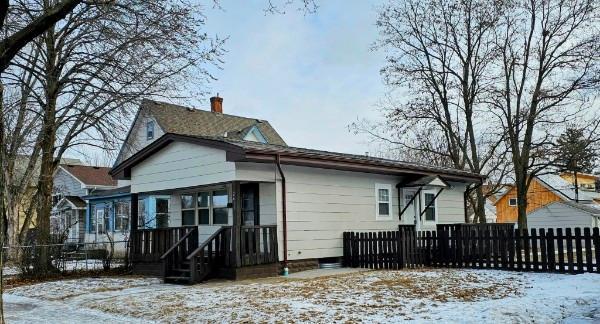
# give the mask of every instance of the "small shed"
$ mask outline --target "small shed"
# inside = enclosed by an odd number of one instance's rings
[[[596,227],[600,227],[600,205],[586,204],[569,201],[556,201],[538,209],[528,214],[527,219],[529,228],[555,228]]]

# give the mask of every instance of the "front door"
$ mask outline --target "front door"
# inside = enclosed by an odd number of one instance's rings
[[[412,198],[416,195],[417,191],[416,189],[403,189],[403,207],[410,202],[410,204],[402,216],[403,224],[414,224],[418,230],[420,227],[420,220],[418,216],[418,211],[419,197],[417,197],[411,201]]]
[[[259,183],[249,183],[247,184],[243,184],[240,186],[241,192],[242,218],[242,222],[244,226],[249,226],[260,225],[259,208]]]
[[[156,223],[156,228],[167,228],[168,226],[169,214],[169,199],[167,198],[156,198],[156,207],[155,211]]]

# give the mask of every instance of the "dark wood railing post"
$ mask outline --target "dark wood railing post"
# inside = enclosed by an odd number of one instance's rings
[[[133,192],[130,196],[130,235],[129,239],[130,243],[130,251],[129,253],[132,258],[132,262],[135,262],[134,255],[138,253],[139,249],[137,236],[135,235],[137,230],[138,224],[138,194]]]
[[[233,213],[232,239],[233,259],[232,265],[237,268],[241,266],[241,226],[242,222],[241,209],[241,195],[240,182],[235,180],[232,184],[232,191]]]

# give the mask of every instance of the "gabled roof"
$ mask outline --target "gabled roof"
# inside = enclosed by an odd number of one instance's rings
[[[163,102],[144,100],[141,105],[141,109],[147,110],[156,120],[165,133],[169,133],[192,136],[217,137],[230,138],[240,140],[255,126],[265,138],[269,144],[281,145],[286,146],[285,142],[271,125],[268,121],[243,117],[197,109],[190,108]]]
[[[83,201],[80,197],[74,196],[65,196],[64,198],[59,201],[56,205],[57,207],[62,205],[64,204],[68,204],[71,208],[76,209],[81,209],[86,207],[86,204],[84,200]]]
[[[556,174],[545,174],[536,176],[535,179],[543,186],[549,190],[557,195],[565,201],[575,201],[577,196],[575,190],[574,185],[564,179],[560,176]],[[594,193],[587,191],[579,190],[579,201],[592,201],[600,198],[600,193]],[[502,193],[496,200],[495,204],[513,189],[511,188]]]
[[[185,136],[177,134],[166,134],[161,137],[112,169],[111,175],[121,178],[128,178],[132,167],[163,148],[173,142],[187,142],[225,150],[228,161],[242,162],[275,163],[277,159],[283,164],[305,166],[330,169],[385,174],[410,174],[416,176],[440,176],[445,180],[453,180],[471,182],[481,182],[485,177],[481,175],[462,170],[434,166],[410,162],[379,158],[368,156],[333,152],[286,146],[236,140],[224,138],[215,138],[195,136]]]
[[[576,192],[573,184],[564,179],[558,175],[554,174],[546,174],[538,176],[537,175],[537,179],[550,190],[554,192],[567,200],[576,200]],[[594,193],[583,191],[585,190],[579,190],[579,195],[578,200],[583,201],[592,201],[593,199],[598,197],[598,195]]]
[[[78,180],[82,183],[87,186],[110,186],[112,187],[117,185],[117,181],[112,179],[109,173],[112,168],[105,167],[89,166],[77,165],[61,164],[59,167]]]

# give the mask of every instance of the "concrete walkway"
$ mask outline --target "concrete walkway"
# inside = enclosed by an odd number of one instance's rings
[[[369,269],[353,268],[339,268],[335,269],[317,269],[304,271],[290,274],[287,278],[294,279],[309,279],[323,277],[331,276],[335,276],[354,273],[369,271]]]

